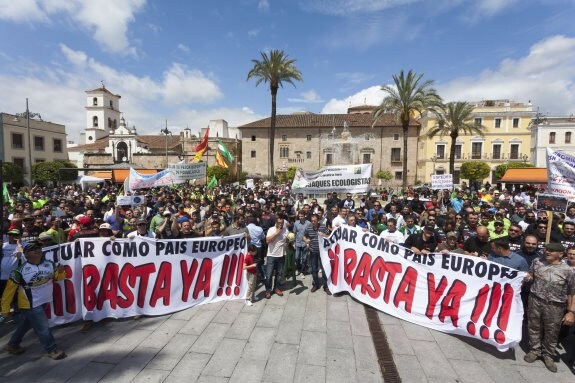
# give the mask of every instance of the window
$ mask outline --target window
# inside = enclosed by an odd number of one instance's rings
[[[53,151],[58,153],[62,153],[63,149],[62,140],[60,139],[53,139]]]
[[[495,128],[501,128],[501,120],[502,122],[501,118],[495,118]]]
[[[395,180],[399,181],[403,180],[403,175],[401,171],[396,171],[395,174]]]
[[[251,158],[256,158],[256,152],[257,151],[253,150],[251,152]]]
[[[17,157],[13,157],[13,162],[16,166],[17,165],[24,170],[25,168],[25,159],[23,158]]]
[[[289,157],[289,147],[285,146],[281,146],[280,149],[280,158],[285,158]]]
[[[112,127],[112,120],[109,116],[108,121],[108,128],[111,129]]]
[[[256,136],[254,135],[251,136],[251,141],[256,141]]]
[[[295,152],[296,156],[297,159],[301,159],[301,152]]]
[[[24,145],[23,134],[17,133],[12,133],[12,148],[15,149],[23,149],[24,147]]]
[[[362,163],[364,164],[368,164],[371,163],[371,153],[363,153]]]
[[[98,118],[97,116],[93,116],[93,127],[98,127]]]
[[[473,142],[472,145],[472,159],[481,159],[482,157],[482,142]]]
[[[513,118],[513,120],[512,124],[513,128],[518,128],[519,126],[519,118]]]
[[[441,144],[436,146],[436,158],[439,159],[445,159],[445,145]]]
[[[475,118],[474,121],[475,126],[481,126],[482,124],[482,118]]]
[[[391,151],[391,162],[401,162],[401,149],[399,148],[392,148]]]
[[[307,159],[311,159],[312,157],[312,153],[311,151],[307,151],[306,153],[306,157]]]
[[[397,133],[396,132],[393,136],[393,140],[396,141],[400,140],[399,139],[399,134]]]
[[[98,101],[97,97],[94,97],[93,100],[93,106],[97,106],[98,105]]]
[[[113,129],[116,129],[117,127],[117,121],[115,118],[113,121]]]
[[[113,103],[112,99],[111,101],[110,99],[109,104],[111,109],[113,109],[114,108]]]
[[[492,155],[492,159],[497,160],[501,159],[501,144],[493,144],[493,147],[492,151],[493,151]]]
[[[40,159],[36,158],[34,161],[34,163],[41,163],[47,161],[44,159]]]
[[[511,144],[510,147],[510,157],[509,159],[515,160],[519,159],[519,144]]]
[[[565,135],[565,144],[570,144],[571,142],[571,132],[566,132]]]
[[[462,146],[461,144],[457,144],[455,147],[455,159],[461,159],[462,157]]]
[[[331,153],[326,153],[326,157],[325,164],[328,165],[332,165],[333,163],[333,154]]]
[[[442,170],[436,170],[435,173],[437,175],[441,175],[445,174],[445,170],[444,170],[440,169]]]
[[[549,135],[549,144],[555,144],[556,134],[555,132],[550,132]]]
[[[282,135],[281,137],[282,141],[287,141],[287,135]]]
[[[311,135],[307,135],[306,137],[306,141],[311,141],[312,137]]]
[[[369,134],[365,134],[364,137],[365,141],[369,141],[371,139],[371,135]]]
[[[34,150],[39,151],[44,151],[44,137],[40,136],[34,136]]]

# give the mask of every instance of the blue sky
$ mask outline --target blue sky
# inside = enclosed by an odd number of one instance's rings
[[[278,93],[278,114],[305,111],[320,113],[344,113],[349,105],[378,104],[383,97],[380,86],[391,82],[392,73],[412,69],[434,81],[439,92],[446,101],[510,98],[517,101],[530,101],[544,113],[552,115],[569,115],[575,112],[575,0],[213,0],[207,1],[141,0],[0,0],[0,111],[11,113],[23,112],[28,96],[31,111],[41,113],[43,119],[65,124],[71,140],[78,140],[79,132],[85,128],[85,90],[98,88],[102,80],[110,91],[121,94],[121,109],[130,125],[135,125],[141,134],[157,134],[166,121],[174,133],[187,126],[197,132],[212,119],[226,119],[232,127],[270,116],[270,92],[265,84],[256,87],[254,81],[245,81],[253,59],[259,58],[261,50],[282,49],[295,61],[305,80],[294,87],[288,84]]]

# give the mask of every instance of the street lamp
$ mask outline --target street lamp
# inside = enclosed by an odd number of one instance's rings
[[[32,156],[31,139],[30,118],[38,117],[41,121],[41,115],[38,113],[30,113],[29,109],[28,98],[26,98],[26,112],[15,115],[18,117],[26,118],[27,122],[28,140],[28,148],[29,170],[29,185],[32,186]]]
[[[167,125],[167,121],[166,119],[166,124],[164,129],[160,130],[160,133],[165,135],[165,145],[166,165],[166,169],[168,166],[168,136],[172,136],[172,134],[168,129]]]
[[[437,155],[435,155],[430,158],[430,159],[433,163],[433,173],[434,175],[436,171],[435,164],[435,163],[437,159]]]

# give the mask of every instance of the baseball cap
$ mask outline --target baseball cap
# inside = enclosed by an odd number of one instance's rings
[[[43,248],[42,247],[42,244],[38,241],[31,241],[33,242],[28,242],[24,247],[23,249],[25,253],[28,252]]]
[[[78,221],[81,225],[86,226],[90,225],[92,223],[92,219],[89,217],[81,217]]]
[[[99,226],[99,230],[109,230],[111,231],[112,229],[110,224],[108,223],[104,223]]]
[[[168,210],[167,210],[161,215],[166,216],[171,215],[171,212]]]
[[[20,235],[20,230],[16,229],[12,229],[7,232],[8,235]]]
[[[548,243],[545,245],[545,249],[551,251],[557,251],[564,252],[565,250],[564,246],[560,243]]]
[[[147,221],[144,219],[139,219],[137,222],[137,224],[147,224]]]
[[[458,238],[458,234],[454,231],[453,231],[446,233],[447,238]]]
[[[434,227],[431,225],[428,225],[424,226],[423,230],[426,231],[432,232],[434,231]]]
[[[43,232],[38,236],[38,240],[41,241],[53,241],[53,237],[47,232]]]

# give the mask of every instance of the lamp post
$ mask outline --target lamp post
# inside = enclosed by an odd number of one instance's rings
[[[160,133],[165,135],[165,145],[166,165],[166,169],[168,166],[168,136],[172,136],[172,134],[168,129],[167,125],[167,121],[166,119],[166,124],[164,129],[160,130]]]
[[[27,139],[28,143],[28,150],[29,170],[29,185],[32,186],[32,154],[31,139],[30,118],[38,117],[41,121],[41,115],[38,113],[30,113],[29,108],[28,98],[26,98],[26,112],[15,115],[18,117],[25,117],[27,121],[27,127],[28,135]]]
[[[430,158],[431,162],[432,160],[433,166],[433,175],[435,175],[436,170],[435,165],[436,159],[437,161],[437,156],[435,155]]]

